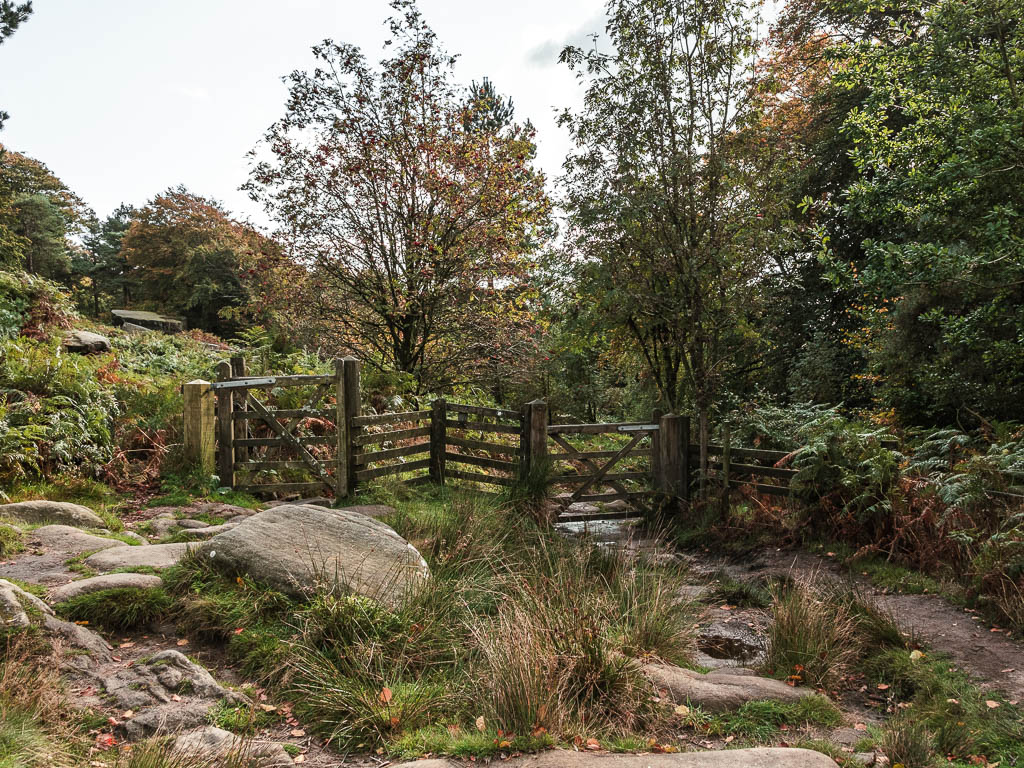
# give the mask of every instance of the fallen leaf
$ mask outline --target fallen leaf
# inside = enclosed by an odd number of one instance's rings
[[[390,688],[384,687],[379,694],[379,698],[381,702],[385,704],[389,704],[393,698],[393,694]]]
[[[305,761],[305,756],[300,754],[295,757],[293,761],[295,763],[304,763]]]
[[[860,731],[865,731],[868,729],[867,728],[866,724],[862,723],[855,723],[854,728],[855,730]]]
[[[481,715],[476,719],[475,724],[478,731],[483,732],[486,728],[485,718]]]
[[[122,642],[118,647],[123,649],[124,648],[130,648],[134,646],[135,646],[135,642],[131,641],[127,641],[129,642]]]
[[[988,708],[993,709],[998,708],[1001,706],[999,702],[992,700],[986,700],[985,703]]]
[[[290,735],[295,738],[301,738],[306,735],[305,731],[301,729],[294,729],[290,731]]]
[[[918,661],[924,657],[925,655],[921,650],[915,650],[910,653],[910,657],[911,661]]]
[[[187,639],[183,638],[177,640],[176,645],[180,647],[188,645],[189,641]]]
[[[276,706],[267,704],[261,704],[260,706],[263,711],[269,713],[274,712],[278,709]]]
[[[591,750],[600,750],[600,744],[598,740],[594,738],[588,738],[586,742],[586,749]]]
[[[882,683],[877,685],[877,689],[880,690],[885,691],[883,690],[888,690],[890,686],[887,684]]]
[[[680,704],[676,706],[674,711],[676,715],[685,716],[689,715],[690,711],[689,707]]]
[[[736,738],[732,735],[729,736],[724,739],[724,743],[729,744]]]
[[[240,635],[244,630],[244,628],[237,628],[234,630],[234,634],[236,635]]]
[[[181,701],[181,697],[176,694],[171,695],[171,700],[175,702],[179,702]]]
[[[77,621],[73,622],[77,625],[82,626],[86,626],[90,623],[89,622],[88,620],[79,620],[81,621]]]
[[[134,716],[134,711],[129,709],[130,710],[127,710],[122,713],[122,717],[125,719],[129,719]]]

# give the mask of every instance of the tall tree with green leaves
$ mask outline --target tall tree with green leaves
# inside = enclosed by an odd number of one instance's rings
[[[752,332],[747,322],[755,276],[761,271],[766,253],[757,243],[766,221],[756,183],[757,160],[736,136],[749,119],[753,103],[748,74],[757,45],[754,7],[745,0],[609,0],[607,11],[611,53],[567,47],[560,57],[587,85],[582,112],[564,114],[560,121],[570,130],[577,148],[565,162],[565,203],[569,216],[569,240],[585,295],[598,304],[613,331],[628,335],[634,352],[669,409],[679,411],[691,403],[698,416],[702,463],[705,468],[710,416],[741,347]]]
[[[466,380],[480,364],[481,348],[501,343],[525,308],[529,286],[525,279],[538,243],[545,237],[549,208],[542,175],[533,167],[533,131],[514,124],[493,131],[474,125],[453,75],[454,57],[445,52],[412,0],[391,0],[389,55],[374,69],[356,46],[327,41],[313,49],[319,65],[313,72],[292,72],[287,114],[266,133],[263,147],[270,156],[254,165],[248,189],[278,223],[280,238],[313,275],[309,305],[336,329],[332,339],[337,350],[360,355],[368,364],[410,375],[420,390]]]
[[[72,257],[72,269],[79,279],[80,289],[88,298],[89,309],[97,318],[103,310],[118,304],[127,308],[131,302],[131,279],[129,273],[130,268],[122,251],[123,238],[138,212],[130,205],[122,204],[111,215],[93,227],[91,232],[84,239],[84,248],[77,250]]]

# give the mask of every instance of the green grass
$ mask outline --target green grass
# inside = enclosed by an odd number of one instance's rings
[[[154,587],[145,589],[121,588],[102,590],[74,597],[55,606],[56,612],[63,617],[73,621],[85,621],[92,625],[111,629],[126,630],[145,626],[167,614],[172,605],[172,599],[162,588]]]
[[[0,558],[5,558],[24,551],[26,547],[24,540],[24,533],[19,529],[11,525],[0,523]]]
[[[107,529],[117,532],[123,529],[123,524],[114,512],[124,503],[124,497],[106,485],[89,479],[58,476],[47,480],[17,483],[8,494],[11,502],[43,499],[53,501],[75,503],[91,509],[102,518]]]
[[[771,591],[765,584],[753,581],[742,581],[734,578],[724,571],[720,571],[714,576],[709,597],[705,602],[714,602],[732,605],[743,608],[766,608],[770,606],[772,601]]]
[[[792,702],[768,701],[755,701],[746,703],[734,712],[710,715],[695,707],[685,716],[684,724],[714,737],[734,737],[756,743],[766,743],[777,737],[783,725],[789,728],[801,728],[809,726],[835,727],[842,723],[842,714],[830,700],[822,696],[811,695]]]
[[[210,724],[237,734],[249,736],[254,736],[256,732],[271,725],[279,719],[278,714],[265,712],[261,709],[242,705],[232,705],[226,702],[221,702],[209,710],[208,716]]]
[[[450,728],[437,725],[414,730],[404,734],[390,744],[388,752],[396,758],[411,760],[429,755],[462,758],[482,758],[493,757],[503,754],[536,752],[551,748],[555,745],[554,739],[546,733],[520,735],[499,733],[491,728],[481,732],[473,728],[467,729],[455,724]]]
[[[1005,697],[979,688],[968,675],[954,667],[947,657],[926,652],[921,658],[904,649],[890,649],[869,657],[864,668],[872,682],[889,685],[888,691],[895,699],[911,704],[904,714],[917,726],[931,734],[935,755],[965,762],[973,755],[985,755],[989,763],[1001,761],[1008,765],[1020,764],[1024,759],[1024,710],[1008,702]],[[919,741],[920,734],[910,734],[902,741]]]

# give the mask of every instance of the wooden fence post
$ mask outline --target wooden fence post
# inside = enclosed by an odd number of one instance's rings
[[[659,443],[660,454],[659,461],[660,468],[659,489],[662,493],[675,499],[681,499],[683,495],[683,488],[685,481],[685,473],[683,465],[684,457],[682,434],[683,418],[674,414],[666,414],[660,418],[659,425],[660,438]]]
[[[650,462],[651,474],[651,481],[652,489],[658,492],[664,492],[664,488],[665,482],[662,467],[662,456],[661,445],[663,438],[661,424],[661,420],[663,417],[663,411],[659,408],[655,408],[652,413],[651,423],[659,425],[659,429],[650,434],[650,442],[651,458]]]
[[[433,401],[432,407],[430,441],[430,463],[429,475],[433,483],[444,485],[446,464],[445,458],[446,448],[446,402],[442,397]]]
[[[688,503],[690,499],[691,477],[691,458],[690,454],[691,422],[689,416],[679,416],[680,421],[681,461],[682,478],[681,481],[681,497],[684,502]]]
[[[183,409],[184,445],[186,460],[190,463],[201,468],[204,473],[213,473],[216,462],[215,427],[215,401],[209,382],[202,380],[194,380],[183,385],[184,405]]]
[[[230,361],[232,378],[247,378],[247,364],[244,355],[238,354],[231,357]],[[240,422],[234,434],[243,438],[250,438],[252,432],[250,420]],[[235,463],[249,461],[249,450],[245,447],[235,447]],[[248,411],[248,397],[243,394],[232,405],[243,411]]]
[[[355,357],[346,357],[336,362],[337,393],[338,465],[336,469],[337,484],[336,495],[340,498],[346,497],[354,492],[356,467],[355,458],[355,439],[361,429],[352,424],[352,420],[361,414],[360,389],[360,363]]]
[[[524,450],[524,466],[525,474],[528,475],[543,464],[547,456],[547,435],[548,407],[545,401],[539,399],[526,404],[523,425],[522,443]]]
[[[729,490],[729,479],[731,460],[731,449],[730,442],[731,438],[729,426],[725,424],[722,429],[723,439],[722,462],[722,494],[720,500],[720,505],[723,512],[728,510]]]
[[[217,390],[216,395],[218,458],[218,473],[221,486],[234,488],[235,484],[234,467],[235,458],[234,453],[234,424],[232,416],[233,404],[234,399],[231,390]],[[223,361],[217,366],[218,381],[229,381],[232,377],[232,364],[227,361]]]

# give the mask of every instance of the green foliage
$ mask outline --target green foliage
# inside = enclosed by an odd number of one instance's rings
[[[765,743],[778,735],[781,727],[806,727],[810,725],[830,728],[839,725],[843,721],[842,714],[830,700],[823,696],[806,696],[794,702],[764,701],[754,701],[743,704],[736,712],[708,716],[698,710],[693,710],[687,715],[686,722],[713,736],[724,737],[732,736],[751,740],[758,743]]]
[[[143,589],[123,588],[106,589],[77,596],[57,605],[56,610],[64,617],[73,621],[83,621],[112,630],[129,630],[144,627],[166,615],[172,604],[171,598],[161,587]]]

